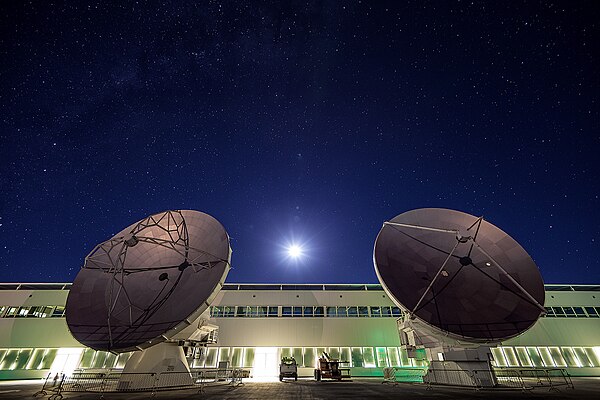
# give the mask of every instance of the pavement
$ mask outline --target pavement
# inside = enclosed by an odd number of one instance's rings
[[[380,378],[354,378],[350,382],[316,382],[311,379],[300,379],[296,381],[272,382],[257,382],[250,380],[239,386],[223,383],[206,386],[202,393],[196,389],[174,390],[158,392],[153,396],[150,392],[138,393],[105,393],[104,398],[108,400],[134,399],[271,399],[388,399],[392,398],[445,399],[562,399],[595,400],[600,399],[600,378],[573,378],[574,388],[560,387],[552,391],[547,387],[537,387],[524,391],[520,389],[479,389],[438,386],[429,387],[421,383],[382,384]],[[0,383],[0,399],[33,399],[33,395],[41,389],[42,381],[5,381]],[[101,399],[101,393],[85,393],[63,392],[63,399]],[[37,396],[38,399],[50,399],[51,392],[44,396]],[[50,400],[60,399],[55,397]]]

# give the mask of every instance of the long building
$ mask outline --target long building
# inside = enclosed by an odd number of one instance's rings
[[[294,356],[298,363],[300,375],[311,376],[317,357],[325,350],[332,357],[348,361],[353,376],[381,376],[383,368],[393,366],[409,370],[426,366],[426,360],[410,358],[400,344],[396,321],[402,314],[378,284],[225,284],[210,308],[212,322],[219,326],[218,341],[203,351],[191,348],[187,352],[191,368],[214,368],[221,361],[227,361],[231,367],[247,367],[255,377],[277,376],[281,356]],[[64,311],[70,283],[0,283],[0,379],[16,379],[39,378],[59,372],[67,372],[77,369],[122,368],[130,354],[114,354],[85,348],[72,337],[65,322]],[[600,376],[600,285],[545,285],[547,314],[525,333],[492,349],[494,364],[499,367],[565,367],[572,376]]]

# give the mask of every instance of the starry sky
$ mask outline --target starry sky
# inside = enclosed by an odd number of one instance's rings
[[[233,252],[229,282],[377,283],[372,261],[373,242],[383,222],[403,212],[420,207],[444,207],[481,215],[513,236],[534,258],[546,283],[600,283],[599,118],[600,4],[596,1],[539,2],[399,1],[290,1],[274,2],[218,1],[103,2],[1,1],[0,7],[0,281],[71,282],[93,246],[146,215],[169,209],[197,209],[217,217],[231,236]],[[302,244],[304,256],[294,261],[285,256],[285,245]]]

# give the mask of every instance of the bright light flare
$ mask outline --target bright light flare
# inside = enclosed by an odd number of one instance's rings
[[[300,246],[296,244],[291,244],[287,249],[287,253],[290,258],[296,259],[302,256],[303,254],[303,248]]]

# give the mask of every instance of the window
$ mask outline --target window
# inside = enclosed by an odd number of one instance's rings
[[[41,314],[40,311],[44,308],[41,306],[32,306],[34,307],[30,307],[29,311],[26,316],[26,317],[30,317],[39,318]]]
[[[562,307],[565,313],[568,318],[572,318],[576,317],[574,309],[571,307]]]
[[[244,361],[242,367],[249,368],[249,367],[253,367],[255,354],[255,348],[251,347],[247,347],[245,350],[244,355]]]
[[[524,348],[526,347],[516,347],[515,350],[520,362],[521,366],[527,367],[531,367],[533,365],[532,364],[526,349]]]
[[[577,317],[587,317],[585,312],[584,311],[582,307],[573,307],[573,309]]]
[[[536,347],[527,347],[527,352],[531,361],[532,365],[536,367],[542,367],[544,366],[542,360],[542,359]]]
[[[44,355],[46,349],[40,348],[34,350],[32,355],[29,359],[29,360],[25,368],[29,370],[34,369],[34,370],[39,369],[39,365],[40,365]]]
[[[44,354],[42,361],[38,368],[41,369],[49,369],[54,361],[55,358],[58,351],[58,349],[48,349]]]
[[[390,366],[396,367],[401,366],[397,348],[395,347],[388,347],[387,349],[388,357],[390,364]]]
[[[51,316],[53,312],[55,307],[53,306],[44,306],[40,313],[40,317],[45,318],[49,317]]]
[[[351,356],[352,366],[355,367],[363,367],[363,363],[364,363],[363,357],[362,348],[358,347],[354,347],[352,348],[351,349]]]
[[[377,359],[377,363],[378,367],[384,368],[389,366],[389,363],[387,357],[387,352],[385,347],[377,347],[376,350]]]
[[[88,348],[83,350],[82,356],[78,367],[81,368],[90,368],[96,351],[90,348]]]
[[[502,352],[501,348],[493,348],[491,349],[495,365],[495,366],[500,367],[505,367],[507,366],[507,362],[503,352]]]
[[[351,360],[352,362],[350,348],[348,347],[341,347],[340,350],[340,361],[347,362],[341,366],[345,367],[351,367]]]
[[[54,310],[53,309],[52,317],[63,317],[64,313],[65,306],[56,306]]]
[[[348,308],[347,306],[347,311],[348,317],[358,317],[358,310],[356,306],[349,306]]]
[[[314,307],[314,316],[317,317],[323,317],[324,315],[324,307],[322,306],[316,306],[318,307]]]
[[[299,367],[301,367],[304,365],[303,362],[303,351],[301,347],[299,348],[297,347],[292,349],[292,355],[296,361]]]
[[[563,307],[552,307],[552,311],[553,310],[556,317],[564,317],[566,316],[562,308]]]
[[[106,360],[106,357],[108,353],[103,351],[97,351],[93,360],[92,367],[93,368],[104,368],[104,364]]]
[[[402,313],[399,307],[392,307],[392,316],[397,317],[401,317],[402,315]]]
[[[558,347],[549,347],[548,349],[552,358],[556,367],[565,367],[567,366],[565,361]]]
[[[502,349],[506,358],[506,360],[508,364],[508,366],[512,367],[516,367],[520,365],[519,364],[516,353],[512,347],[503,347]]]
[[[223,316],[226,317],[234,317],[235,315],[235,306],[223,306]]]
[[[304,308],[304,317],[312,317],[313,315],[313,307],[311,306],[307,306],[305,307]]]
[[[281,348],[281,357],[292,357],[292,349],[287,347],[283,348]]]
[[[282,309],[282,317],[291,317],[292,315],[292,307],[290,306],[283,306]]]
[[[337,311],[336,307],[332,306],[328,307],[327,308],[327,317],[336,317],[337,315]]]
[[[218,348],[214,347],[212,348],[207,348],[206,358],[205,365],[206,368],[213,368],[215,367],[217,362],[217,358]]]
[[[235,317],[245,317],[246,315],[246,306],[237,306],[236,311]]]
[[[271,317],[277,317],[278,315],[278,306],[268,306],[268,316]]]
[[[383,306],[382,308],[381,306],[381,313],[383,317],[391,317],[392,315],[391,311],[391,307],[387,306]]]
[[[363,359],[364,361],[363,366],[366,368],[372,368],[376,366],[375,363],[375,359],[373,349],[372,347],[364,347],[363,350]]]
[[[293,316],[296,317],[302,317],[303,306],[294,306],[293,309]]]
[[[17,358],[19,350],[17,349],[8,349],[7,351],[6,349],[4,356],[1,361],[0,364],[0,370],[10,370],[14,369],[13,365],[15,362]]]
[[[234,347],[232,350],[231,358],[230,367],[236,367],[234,368],[240,367],[242,366],[243,358],[243,348],[238,347]]]
[[[555,317],[555,314],[552,307],[545,307],[546,311],[546,315],[544,316],[549,317]]]
[[[593,365],[589,359],[585,351],[582,347],[573,347],[573,351],[574,351],[577,358],[583,367],[592,367]]]
[[[217,306],[213,306],[212,308],[211,306],[211,313],[210,311],[211,317],[221,317],[223,316],[223,312],[222,307]]]
[[[358,309],[358,313],[360,317],[369,317],[369,311],[367,306],[359,306]]]
[[[257,309],[257,316],[260,317],[266,317],[267,315],[268,307],[266,306],[258,306]]]
[[[304,364],[302,364],[306,367],[313,368],[316,366],[316,356],[315,349],[313,348],[305,348],[304,351]]]
[[[337,317],[346,317],[348,316],[347,311],[347,307],[345,306],[338,306],[337,309]]]
[[[16,313],[15,317],[19,318],[26,317],[28,314],[30,310],[30,307],[21,307],[17,313]]]
[[[599,367],[600,365],[600,347],[586,347],[584,349],[591,363],[594,367]]]
[[[19,370],[25,369],[26,366],[33,351],[33,349],[21,349],[18,354],[12,369]]]
[[[340,351],[338,347],[331,347],[329,348],[328,349],[328,353],[330,357],[330,358],[335,359],[342,361],[344,360],[340,360]]]
[[[584,307],[586,312],[587,312],[588,316],[594,318],[598,318],[599,316],[598,311],[593,307]]]
[[[412,366],[412,362],[410,358],[408,356],[407,350],[402,348],[399,348],[399,352],[400,360],[402,366]]]
[[[372,306],[370,307],[371,311],[371,316],[374,317],[381,317],[381,308],[378,306]]]
[[[227,361],[231,360],[230,359],[230,355],[229,348],[227,347],[222,347],[220,348],[219,349],[218,362]]]

